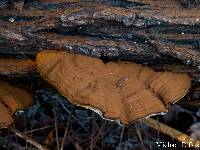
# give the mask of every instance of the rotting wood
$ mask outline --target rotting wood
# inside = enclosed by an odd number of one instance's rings
[[[5,59],[1,58],[0,61],[0,78],[5,79],[5,78],[9,79],[8,78],[12,79],[23,78],[27,79],[28,78],[38,78],[39,76],[39,75],[36,70],[37,70],[36,67],[35,61],[28,59]]]
[[[199,83],[200,79],[199,72],[199,50],[200,46],[199,39],[200,30],[199,9],[193,7],[189,8],[185,8],[177,1],[161,1],[147,0],[130,2],[126,1],[118,0],[113,1],[101,0],[97,2],[73,2],[66,0],[60,0],[52,2],[51,0],[46,0],[31,4],[30,1],[30,6],[22,9],[4,9],[0,10],[0,58],[34,59],[37,52],[43,49],[54,49],[67,51],[86,55],[94,57],[99,57],[106,60],[127,61],[135,62],[147,65],[153,68],[160,70],[165,69],[176,72],[189,72],[192,79],[195,83]],[[31,72],[22,74],[20,73],[0,73],[1,78],[11,77],[14,78],[29,74],[25,77],[35,78],[35,74]],[[50,4],[53,7],[46,7]],[[92,10],[89,6],[94,6]],[[162,12],[169,12],[171,10],[170,14]]]
[[[170,63],[168,55],[172,56],[171,57],[171,61],[173,56],[180,59],[187,64],[189,59],[189,64],[195,65],[199,65],[199,52],[195,51],[190,47],[181,45],[179,47],[171,43],[166,43],[160,44],[160,42],[152,42],[151,44],[147,43],[135,43],[130,41],[126,41],[105,39],[93,38],[89,37],[71,36],[66,36],[53,33],[42,33],[38,34],[32,33],[21,33],[14,30],[8,30],[0,28],[1,32],[0,34],[0,38],[4,43],[8,43],[10,45],[5,49],[1,49],[0,53],[10,55],[15,54],[22,55],[28,55],[35,56],[36,53],[42,49],[54,49],[65,50],[76,53],[79,53],[91,56],[97,57],[106,56],[104,57],[118,58],[122,60],[129,59],[129,61],[133,61],[133,60],[137,62],[150,64],[166,62],[164,63]],[[174,48],[181,49],[181,51],[174,51]],[[160,55],[160,53],[167,55]]]
[[[114,40],[104,40],[96,38],[87,37],[73,36],[65,36],[57,34],[44,33],[38,34],[20,33],[12,30],[8,30],[0,28],[1,31],[0,36],[1,41],[9,44],[6,50],[2,48],[1,49],[0,53],[10,55],[15,54],[22,55],[22,54],[26,55],[30,55],[34,56],[37,52],[43,49],[57,49],[70,51],[76,53],[80,53],[96,57],[104,56],[107,57],[124,58],[122,57],[130,56],[129,58],[135,59],[136,61],[142,59],[141,63],[144,59],[148,61],[150,58],[152,62],[154,58],[155,60],[164,59],[168,59],[164,57],[161,57],[151,45],[137,44],[131,43],[133,42]],[[152,50],[152,52],[148,51]]]
[[[25,59],[12,59],[4,58],[6,59],[0,58],[0,78],[12,78],[14,79],[26,77],[26,78],[30,77],[31,78],[39,78],[39,74],[38,74],[35,60]],[[157,71],[165,71],[185,73],[189,74],[191,78],[194,82],[198,82],[198,78],[196,77],[200,76],[200,72],[197,72],[193,67],[184,65],[172,65],[174,64],[168,65],[158,65],[154,64],[156,65],[151,65],[151,69],[152,68]],[[144,64],[143,66],[149,66],[145,64]]]
[[[5,58],[6,59],[1,58],[0,61],[0,77],[3,78],[14,78],[14,79],[26,77],[26,78],[30,77],[31,78],[38,78],[39,76],[39,74],[37,72],[37,71],[34,60],[26,59],[17,59],[11,58],[13,59]],[[150,66],[154,69],[158,71],[165,71],[178,72],[187,73],[190,75],[192,80],[196,83],[200,82],[199,81],[199,71],[198,71],[194,68],[190,66],[173,64],[168,64],[170,65],[164,64],[166,65],[158,64],[150,65],[144,64],[144,66]]]
[[[42,84],[49,85],[45,82],[43,82],[43,81],[40,77],[35,66],[35,61],[30,60],[16,59],[0,59],[0,78],[6,80],[8,79],[12,81],[17,81],[20,83],[22,83],[21,80],[23,81],[25,80],[26,82],[22,84],[26,84],[28,80],[37,82],[42,81]],[[196,107],[199,106],[198,101],[197,101],[199,98],[199,94],[198,94],[200,90],[199,88],[195,88],[196,86],[194,85],[198,84],[199,80],[200,73],[198,72],[192,67],[184,65],[154,65],[156,66],[151,66],[154,70],[159,71],[163,71],[178,72],[185,73],[189,74],[193,82],[192,81],[192,86],[195,86],[190,93],[192,94],[187,98],[191,100],[189,101],[186,99],[180,102],[179,104],[184,104],[184,105]],[[38,88],[36,84],[35,87],[31,87],[34,89]]]
[[[172,0],[158,1],[151,0],[147,1],[141,2],[142,5],[129,8],[114,7],[110,5],[104,4],[80,2],[76,3],[68,4],[69,5],[68,9],[61,10],[61,11],[57,10],[54,14],[53,19],[52,14],[44,13],[39,12],[48,18],[51,17],[51,20],[57,19],[61,21],[68,26],[69,25],[83,25],[90,24],[99,19],[110,20],[114,20],[122,23],[127,26],[133,25],[137,26],[141,26],[157,24],[160,25],[160,23],[167,23],[176,24],[191,25],[189,24],[195,25],[200,24],[199,20],[196,20],[200,17],[199,15],[200,9],[185,9],[176,1]],[[31,16],[35,17],[38,13],[34,14],[34,10],[28,10],[26,15],[26,12],[21,12],[18,15]],[[13,15],[12,11],[6,13],[4,14],[9,14]],[[60,16],[55,14],[63,14]],[[5,13],[1,13],[2,15]],[[17,11],[16,14],[17,15]]]
[[[3,74],[8,75],[6,74],[12,75],[17,74],[21,75],[31,73],[31,72],[34,73],[36,69],[36,66],[35,61],[30,60],[14,59],[0,59],[0,71],[3,76]]]
[[[151,42],[156,48],[160,53],[176,57],[176,58],[180,59],[186,64],[192,64],[197,66],[200,65],[200,53],[197,51],[192,50],[192,47],[188,46],[187,47],[185,46],[186,47],[183,46],[170,44],[166,43],[162,43],[161,41],[158,41],[154,40],[156,41],[151,41]]]
[[[164,47],[170,47],[179,43],[181,43],[183,48],[182,53],[178,52],[179,56],[174,55],[173,51],[169,48],[168,49],[167,55],[180,59],[186,63],[191,60],[191,65],[199,65],[198,59],[193,57],[194,55],[199,56],[199,51],[194,49],[193,47],[189,48],[185,45],[186,41],[193,46],[199,47],[198,40],[198,35],[200,31],[198,18],[199,10],[195,8],[191,9],[186,9],[176,2],[172,1],[163,1],[161,6],[159,1],[143,1],[138,3],[142,3],[142,5],[137,4],[130,7],[117,7],[111,4],[89,3],[82,2],[74,3],[65,3],[66,7],[55,9],[43,9],[33,8],[21,11],[18,14],[16,10],[1,11],[2,19],[1,28],[0,47],[2,47],[2,56],[9,52],[15,55],[21,53],[31,55],[32,51],[35,55],[35,49],[67,49],[65,45],[70,49],[70,44],[63,44],[61,32],[65,33],[70,38],[69,34],[73,33],[79,36],[85,35],[90,36],[95,39],[101,40],[104,38],[109,41],[123,40],[124,44],[129,41],[129,45],[133,47],[135,42],[140,43],[144,46],[138,47],[152,52],[148,53],[138,52],[136,55],[132,56],[131,50],[129,54],[129,49],[123,48],[118,52],[118,47],[110,48],[98,47],[99,51],[95,54],[87,47],[81,47],[82,52],[78,49],[78,53],[85,53],[92,52],[87,55],[106,56],[128,57],[133,59],[141,58],[143,61],[149,58],[161,59],[158,63],[163,61],[163,55],[160,57],[154,57],[164,51],[162,49],[158,49],[157,54],[147,41],[162,38],[164,41],[161,46]],[[21,17],[22,21],[18,20],[11,23],[5,21],[14,15],[15,16]],[[43,35],[38,31],[42,32],[48,30],[49,34]],[[164,9],[167,12],[172,9],[174,11],[167,13],[161,13]],[[9,42],[8,46],[1,45],[5,42]],[[23,17],[28,17],[27,20],[23,21]],[[52,33],[53,32],[59,32],[59,35]],[[168,43],[165,41],[171,41],[174,43]],[[117,42],[119,46],[123,42]],[[190,36],[180,36],[185,34]],[[193,35],[197,35],[194,40]],[[76,48],[74,48],[76,54],[77,53]],[[34,13],[34,17],[30,15]],[[176,39],[178,35],[179,40]],[[158,12],[157,16],[154,15]],[[153,54],[154,58],[150,55]],[[172,12],[177,11],[176,13]]]

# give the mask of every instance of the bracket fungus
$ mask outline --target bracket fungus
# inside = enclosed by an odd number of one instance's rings
[[[163,72],[157,72],[150,68],[138,64],[113,62],[104,63],[99,59],[86,56],[53,50],[45,50],[38,53],[36,59],[38,69],[42,77],[52,84],[64,96],[70,100],[73,104],[85,107],[98,112],[102,114],[102,117],[113,120],[119,120],[122,124],[126,125],[134,121],[156,113],[165,112],[167,111],[169,104],[176,102],[184,96],[188,91],[191,85],[191,80],[188,74],[182,73],[174,73],[165,71]]]
[[[9,84],[3,81],[0,81],[0,128],[6,127],[12,123],[13,121],[12,114],[21,109],[28,108],[33,102],[33,98],[31,94],[27,91],[19,88],[17,87],[12,86]]]

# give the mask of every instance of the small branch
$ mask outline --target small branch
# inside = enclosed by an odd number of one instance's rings
[[[68,130],[71,122],[72,114],[72,110],[70,114],[71,115],[69,115],[67,124],[65,130],[64,135],[62,140],[61,149],[59,150],[63,150],[64,148],[64,146],[67,134],[68,134]]]
[[[137,123],[133,124],[135,125],[136,132],[140,143],[141,144],[141,148],[142,150],[146,150],[143,140],[142,136]]]
[[[149,118],[145,119],[144,118],[141,122],[149,126],[154,129],[159,131],[179,141],[183,144],[185,144],[190,147],[194,147],[200,145],[200,141],[198,140],[196,140],[192,138],[188,135],[179,131],[164,124],[153,119]]]
[[[11,132],[12,132],[21,138],[25,140],[29,143],[33,145],[39,149],[42,150],[48,150],[48,149],[44,147],[40,144],[34,140],[30,138],[23,133],[10,126],[9,128]]]
[[[58,133],[58,125],[57,114],[55,110],[53,110],[54,118],[54,123],[56,136],[56,140],[57,150],[60,150],[59,140]]]

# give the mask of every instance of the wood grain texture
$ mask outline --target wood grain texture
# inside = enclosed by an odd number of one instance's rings
[[[192,91],[187,98],[193,101],[192,93],[199,87],[200,75],[199,69],[200,67],[199,61],[200,51],[200,28],[199,11],[198,7],[194,7],[194,0],[191,5],[192,7],[186,7],[178,0],[163,0],[165,1],[154,0],[82,0],[82,2],[72,0],[38,0],[36,1],[27,1],[23,7],[20,6],[23,1],[13,1],[13,7],[7,7],[4,3],[0,3],[0,58],[5,59],[6,58],[29,59],[33,60],[38,52],[44,49],[53,49],[82,54],[93,57],[100,58],[107,61],[129,61],[150,66],[158,71],[165,70],[176,72],[185,72],[190,74],[192,81]],[[10,63],[4,67],[4,60],[1,63],[0,78],[10,78],[14,83],[20,78],[26,78],[30,84],[34,83],[36,86],[35,77],[38,75],[34,69],[27,72],[19,69],[22,65],[19,63],[14,64]],[[18,66],[15,71],[5,70],[12,66]],[[195,100],[200,99],[199,94],[195,94]]]
[[[10,76],[14,75],[12,76],[16,75],[20,76],[21,74],[21,76],[25,75],[29,73],[34,73],[36,69],[36,66],[35,61],[24,59],[25,60],[19,59],[0,59],[0,69],[1,75],[5,75],[6,77],[6,75]]]
[[[102,0],[98,1],[92,0],[89,2],[81,1],[83,2],[74,1],[60,0],[53,2],[49,0],[40,1],[36,4],[30,2],[30,7],[22,10],[10,9],[6,9],[0,10],[1,17],[0,32],[0,57],[14,55],[32,55],[29,57],[34,57],[37,52],[42,49],[59,49],[71,51],[70,48],[75,53],[79,53],[97,57],[101,56],[122,58],[135,60],[139,63],[160,63],[164,64],[168,62],[178,63],[177,59],[182,60],[186,65],[190,64],[194,66],[199,66],[199,37],[200,31],[199,8],[186,8],[182,6],[180,2],[172,0],[166,1],[151,0],[139,1],[125,1],[121,0],[111,1]],[[8,21],[11,17],[15,20],[12,22]],[[152,44],[151,40],[158,41]],[[160,47],[157,43],[161,43]],[[172,50],[176,47],[176,51]]]

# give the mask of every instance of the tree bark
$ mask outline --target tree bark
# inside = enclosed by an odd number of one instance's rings
[[[193,87],[198,87],[200,79],[199,73],[200,71],[200,13],[199,4],[193,3],[187,5],[178,0],[166,0],[162,1],[156,0],[117,0],[113,1],[101,0],[100,1],[92,0],[86,2],[75,0],[40,0],[36,1],[30,1],[27,3],[17,2],[0,4],[0,68],[0,78],[11,78],[28,77],[34,78],[40,76],[34,66],[34,59],[37,53],[44,49],[54,49],[82,54],[103,59],[105,61],[130,61],[147,65],[157,70],[168,70],[176,72],[185,72],[191,75],[193,82]],[[12,62],[8,60],[12,58]]]

